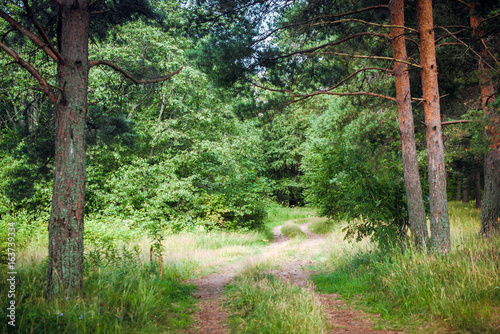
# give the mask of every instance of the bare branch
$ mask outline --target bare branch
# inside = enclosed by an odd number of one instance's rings
[[[441,26],[439,26],[435,28],[439,28],[444,30],[459,43],[466,47],[466,48],[471,50],[478,58],[479,59],[483,60],[484,64],[485,64],[492,69],[496,71],[493,66],[488,63],[479,53],[474,50],[468,45],[460,39],[457,37],[446,28]]]
[[[329,42],[316,47],[310,48],[308,49],[295,51],[291,53],[272,58],[272,60],[278,60],[276,59],[286,58],[294,55],[301,54],[313,53],[314,51],[341,44],[355,38],[363,36],[374,36],[383,38],[388,39],[390,39],[390,36],[386,34],[382,34],[370,32],[363,32],[359,33],[353,34],[342,39],[341,40]]]
[[[56,62],[60,59],[56,56],[47,44],[39,37],[21,25],[6,13],[0,9],[0,17],[7,21],[10,25],[27,37],[31,40],[47,54],[51,58]]]
[[[356,10],[338,14],[326,15],[318,17],[319,18],[338,17],[347,16],[363,12],[375,9],[389,9],[389,6],[387,5],[376,5],[374,6],[366,7],[362,9]]]
[[[13,58],[15,63],[19,64],[22,67],[35,77],[40,84],[42,88],[42,90],[52,103],[57,103],[57,97],[52,90],[47,82],[43,77],[37,70],[24,60],[16,53],[4,44],[0,42],[0,49],[4,50],[7,54]]]
[[[295,96],[293,92],[294,91],[288,90],[273,89],[268,87],[262,86],[254,82],[251,82],[251,86],[252,85],[258,88],[269,91],[284,93],[288,93],[289,94],[293,97]]]
[[[29,4],[28,0],[23,0],[23,3],[30,18],[32,22],[35,26],[50,50],[55,54],[59,61],[64,63],[64,59],[63,57],[53,45],[42,27],[36,18],[32,9]]]
[[[445,38],[450,37],[453,35],[454,36],[455,36],[467,30],[468,29],[463,29],[461,30],[460,30],[456,32],[444,35],[437,39],[436,40],[435,42],[436,44]]]
[[[388,60],[396,62],[404,63],[411,66],[418,68],[421,68],[421,66],[417,64],[412,63],[408,61],[401,60],[390,57],[378,56],[357,55],[356,55],[338,52],[319,52],[313,54],[318,55],[323,55],[328,54],[340,56],[344,56],[353,58],[370,59]]]
[[[481,21],[479,25],[481,25],[486,22],[492,19],[494,19],[500,16],[500,12],[499,14],[494,15],[490,17],[486,18]]]
[[[442,126],[447,125],[460,124],[465,123],[476,122],[479,120],[456,120],[452,121],[448,121],[442,122],[441,123]]]
[[[370,92],[327,92],[319,91],[313,93],[301,95],[296,95],[296,97],[300,97],[302,98],[306,97],[310,97],[318,95],[328,95],[347,96],[369,96],[390,100],[396,103],[396,99],[393,97],[381,94]]]
[[[304,99],[319,95],[337,95],[341,96],[356,95],[365,95],[377,97],[390,100],[392,101],[396,101],[396,99],[392,97],[381,94],[370,92],[341,92],[332,92],[332,91],[358,74],[365,71],[374,70],[383,71],[391,73],[393,71],[386,68],[374,67],[367,67],[358,70],[352,73],[348,76],[333,86],[323,90],[319,90],[315,92],[307,94],[296,94],[290,90],[285,90],[275,89],[263,86],[253,82],[251,84],[256,87],[269,91],[284,93],[290,94],[292,98],[299,98],[289,103],[295,103]]]
[[[463,47],[463,44],[459,43],[450,42],[446,42],[444,43],[436,44],[436,48],[444,46],[459,46]]]
[[[484,48],[488,53],[492,59],[496,62],[497,66],[500,66],[500,64],[497,58],[493,55],[488,47],[485,42],[483,38],[481,38],[481,43],[482,43]]]
[[[121,73],[127,78],[137,84],[145,84],[156,83],[164,81],[171,79],[174,75],[178,74],[183,68],[183,67],[180,68],[176,71],[171,73],[167,76],[159,78],[149,80],[139,79],[136,78],[115,64],[111,62],[104,60],[95,60],[89,62],[89,68],[100,65],[105,65],[110,67],[116,71]]]
[[[392,25],[380,24],[367,21],[359,19],[343,19],[341,20],[331,21],[327,22],[323,22],[315,23],[308,26],[313,26],[324,25],[341,23],[352,22],[356,22],[378,27],[389,28],[399,28],[407,30],[415,33],[419,32],[415,29],[404,26]]]

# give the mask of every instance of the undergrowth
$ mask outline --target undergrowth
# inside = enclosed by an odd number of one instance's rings
[[[174,267],[164,268],[162,279],[158,276],[157,269],[139,262],[133,252],[129,252],[117,262],[101,267],[86,266],[84,276],[83,287],[78,294],[67,296],[60,296],[51,300],[46,300],[43,295],[46,269],[46,262],[19,267],[17,271],[15,327],[8,326],[4,320],[0,324],[0,332],[5,333],[159,333],[180,331],[191,324],[191,309],[193,302],[191,293],[195,287],[181,283],[183,278]],[[0,295],[7,296],[7,274],[3,272],[0,281]],[[7,319],[7,298],[2,298],[0,314],[1,319]]]
[[[338,252],[332,253],[329,262],[336,269],[313,276],[313,281],[321,293],[337,293],[362,303],[374,312],[381,314],[385,319],[413,330],[427,330],[428,324],[433,323],[432,327],[471,333],[498,333],[500,329],[500,238],[486,240],[478,237],[479,223],[479,211],[469,206],[450,202],[450,221],[452,228],[452,247],[449,253],[444,255],[421,252],[412,248],[402,249],[394,249],[388,253],[368,247],[361,247],[345,253],[340,256]]]

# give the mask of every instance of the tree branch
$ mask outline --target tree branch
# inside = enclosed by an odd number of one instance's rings
[[[439,26],[435,28],[439,28],[444,30],[459,43],[466,47],[466,48],[471,50],[478,58],[479,59],[483,60],[486,65],[492,69],[495,70],[493,66],[488,63],[479,53],[474,50],[468,45],[460,39],[458,38],[452,33],[449,30],[442,26]]]
[[[27,0],[23,0],[23,3],[30,18],[32,22],[37,29],[50,50],[54,53],[60,62],[64,63],[64,61],[65,61],[63,57],[53,45],[42,27],[34,15],[34,13]]]
[[[39,37],[21,25],[6,13],[0,9],[0,17],[6,21],[14,28],[20,32],[31,40],[39,47],[51,58],[55,61],[59,61],[59,59],[56,55],[46,43]]]
[[[178,74],[183,68],[183,67],[180,68],[176,71],[171,73],[167,76],[159,78],[149,80],[139,79],[136,78],[115,64],[111,62],[104,60],[95,60],[89,62],[89,68],[100,65],[105,65],[110,67],[116,71],[122,74],[127,78],[137,84],[145,84],[156,83],[164,81],[171,79],[174,75]]]
[[[320,22],[309,25],[310,27],[320,25],[324,25],[340,23],[351,22],[356,22],[378,27],[389,28],[399,28],[411,31],[412,32],[417,33],[419,32],[415,29],[404,26],[390,25],[374,23],[359,19],[343,19],[341,20],[332,21],[326,22]]]
[[[381,94],[370,92],[327,92],[320,91],[312,93],[301,95],[296,95],[296,97],[304,98],[306,97],[310,97],[318,95],[328,95],[347,96],[369,96],[376,97],[389,100],[396,102],[396,98]]]
[[[442,126],[447,125],[460,124],[465,123],[476,122],[479,120],[456,120],[452,121],[448,121],[442,122],[441,123]]]
[[[456,32],[452,33],[451,33],[444,35],[437,39],[436,39],[435,43],[437,44],[438,43],[445,38],[457,35],[467,30],[468,29],[463,29]]]
[[[366,67],[358,70],[352,73],[347,77],[342,80],[335,85],[324,90],[320,90],[312,93],[306,94],[296,94],[290,90],[285,90],[275,89],[263,86],[258,84],[254,82],[250,82],[253,86],[269,91],[284,93],[290,94],[292,98],[299,98],[289,103],[295,103],[308,98],[319,95],[328,95],[349,96],[366,95],[385,99],[390,100],[395,102],[397,100],[394,98],[386,95],[370,92],[332,92],[333,89],[338,88],[342,84],[349,80],[356,75],[361,72],[372,70],[379,70],[389,72],[393,71],[385,68],[373,67]]]
[[[18,64],[25,69],[37,79],[41,86],[43,91],[52,103],[57,103],[57,97],[52,90],[47,82],[39,72],[33,67],[28,63],[21,58],[17,54],[4,44],[0,42],[0,49],[4,50],[6,53],[14,59],[14,62]]]
[[[401,60],[390,57],[378,56],[357,55],[356,55],[338,52],[320,52],[316,53],[313,54],[317,55],[320,55],[329,54],[333,55],[350,57],[354,58],[369,59],[390,60],[390,61],[399,62],[418,68],[421,68],[421,66],[417,64],[412,63],[408,61]]]
[[[291,56],[299,54],[312,53],[317,50],[332,46],[338,45],[348,41],[357,37],[366,36],[374,36],[383,38],[390,39],[389,35],[370,32],[360,32],[362,33],[357,33],[346,37],[340,40],[326,43],[319,46],[303,50],[294,51],[294,52],[276,57],[271,59],[272,60],[277,60],[282,58],[286,58]]]

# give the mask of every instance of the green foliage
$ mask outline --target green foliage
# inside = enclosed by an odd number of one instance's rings
[[[306,194],[307,200],[317,207],[320,214],[338,220],[350,220],[358,218],[347,226],[347,235],[360,239],[364,237],[372,236],[382,244],[389,244],[400,235],[404,222],[407,217],[404,186],[396,120],[393,112],[375,105],[378,110],[357,109],[352,104],[341,99],[335,99],[327,112],[315,120],[309,133],[308,140],[304,146],[304,157],[302,167],[308,187]]]

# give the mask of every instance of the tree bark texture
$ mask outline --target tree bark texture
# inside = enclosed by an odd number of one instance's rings
[[[88,59],[88,47],[90,16],[88,6],[89,0],[61,0],[60,11],[59,50],[65,60],[58,63],[58,77],[61,90],[59,99],[55,106],[56,116],[56,148],[52,206],[49,224],[49,258],[47,296],[51,296],[63,292],[67,294],[82,287],[84,214],[86,177],[85,166],[85,124],[87,108],[87,95],[89,66]]]
[[[481,208],[481,203],[482,195],[481,191],[482,189],[481,184],[481,180],[480,165],[478,159],[475,159],[475,178],[474,176],[475,184],[475,193],[476,199],[475,208]]]
[[[498,232],[500,223],[500,118],[492,112],[490,105],[495,99],[495,88],[491,79],[485,60],[489,58],[488,52],[484,47],[484,41],[482,41],[483,48],[480,52],[481,59],[479,59],[478,67],[479,73],[481,97],[483,113],[490,121],[486,129],[486,135],[491,141],[490,150],[485,154],[484,177],[484,192],[481,204],[481,222],[480,235],[488,236],[494,232]],[[473,38],[481,40],[484,33],[481,28],[481,18],[474,15],[474,7],[479,5],[474,3],[469,6],[470,15],[470,25],[472,29]]]
[[[468,175],[467,175],[463,177],[463,190],[462,203],[466,204],[469,202],[470,184],[470,180]]]
[[[425,209],[422,194],[415,141],[413,115],[412,111],[410,83],[407,62],[407,56],[404,29],[402,28],[392,27],[391,32],[393,57],[404,62],[394,61],[394,70],[396,89],[396,100],[398,109],[399,127],[401,139],[404,176],[408,210],[410,227],[415,238],[415,242],[418,247],[422,247],[426,245],[429,239],[426,221]],[[391,25],[404,27],[404,0],[391,0],[389,6],[391,17]]]
[[[417,16],[420,41],[421,77],[422,83],[428,157],[428,169],[430,201],[431,241],[431,248],[440,252],[447,252],[450,247],[450,233],[446,187],[446,180],[444,158],[444,150],[441,125],[440,106],[434,33],[433,27],[432,4],[432,0],[417,0]]]

